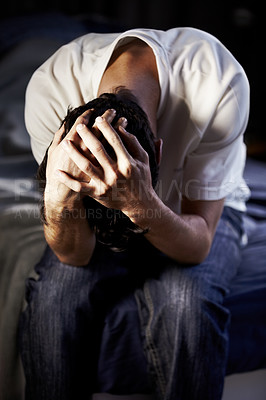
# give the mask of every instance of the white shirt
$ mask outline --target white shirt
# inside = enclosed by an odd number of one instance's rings
[[[227,205],[245,211],[245,202],[250,193],[242,177],[246,155],[246,150],[243,138],[249,116],[249,86],[247,78],[242,68],[229,51],[215,38],[209,34],[192,28],[175,28],[167,31],[144,29],[135,29],[122,33],[100,34],[91,33],[81,37],[62,47],[33,74],[27,89],[25,115],[26,126],[31,138],[32,150],[36,160],[40,163],[46,150],[66,113],[69,106],[74,107],[84,104],[96,97],[102,76],[115,47],[136,37],[146,42],[152,49],[155,55],[158,70],[161,95],[157,116],[158,131],[157,135],[163,139],[163,154],[157,191],[162,200],[174,211],[179,212],[181,195],[200,200],[217,200],[225,197]]]

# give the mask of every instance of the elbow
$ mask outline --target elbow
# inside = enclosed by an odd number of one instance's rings
[[[196,265],[200,264],[204,262],[208,256],[211,248],[212,241],[208,238],[205,239],[207,240],[202,240],[200,244],[199,242],[192,250],[191,254],[191,258],[190,263]]]
[[[205,261],[208,256],[210,249],[210,248],[206,250],[204,249],[202,249],[202,250],[197,253],[199,254],[195,254],[195,257],[193,261],[193,264],[197,264],[195,265],[201,264]]]
[[[94,246],[90,247],[85,250],[81,251],[81,249],[71,249],[56,245],[55,243],[52,243],[46,240],[49,246],[59,261],[63,264],[75,267],[83,267],[88,265],[92,257],[94,250]]]
[[[75,267],[84,267],[88,265],[91,259],[92,255],[92,254],[84,256],[85,255],[81,256],[69,253],[70,254],[57,254],[55,253],[57,257],[61,263]]]
[[[82,248],[64,249],[62,252],[62,249],[55,251],[55,253],[57,257],[61,263],[76,267],[84,267],[88,265],[93,255],[95,247],[95,243],[94,243],[90,245],[92,246],[87,246],[86,248]]]
[[[179,263],[190,266],[194,266],[202,264],[206,259],[209,253],[207,252],[192,252],[192,254],[188,256],[181,259],[181,261],[180,262],[180,258],[177,260]]]
[[[83,267],[88,265],[93,255],[96,243],[94,234],[88,241],[82,241],[74,240],[74,237],[71,244],[69,239],[64,242],[64,238],[60,241],[47,233],[47,230],[44,230],[45,238],[47,243],[52,250],[55,255],[61,263],[75,267]]]
[[[190,245],[188,249],[183,253],[181,257],[180,256],[176,258],[176,262],[187,265],[198,265],[204,262],[208,256],[209,253],[211,248],[211,240],[207,240],[202,240],[198,242],[190,243]]]

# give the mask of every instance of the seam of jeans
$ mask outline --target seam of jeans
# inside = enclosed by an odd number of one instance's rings
[[[166,391],[166,383],[161,366],[160,365],[159,357],[157,353],[156,348],[152,339],[151,326],[154,315],[154,309],[152,301],[152,299],[149,292],[149,288],[145,285],[143,291],[146,302],[147,305],[150,310],[150,314],[149,319],[147,325],[145,329],[146,336],[147,350],[149,351],[152,362],[159,384],[160,391],[162,396],[165,397]]]

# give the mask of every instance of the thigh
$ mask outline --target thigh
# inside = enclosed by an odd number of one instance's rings
[[[67,320],[66,315],[74,310],[83,314],[84,318],[90,320],[91,316],[96,316],[103,315],[128,291],[131,284],[129,270],[127,266],[128,255],[123,255],[109,251],[98,245],[89,264],[83,267],[77,267],[61,263],[49,247],[47,247],[41,261],[35,266],[36,277],[28,279],[26,283],[26,311],[29,306],[34,307],[39,302],[39,311],[47,311],[47,317],[59,320],[63,319],[65,324],[70,323],[72,319]]]
[[[97,379],[97,367],[100,344],[105,315],[119,300],[127,289],[128,274],[123,257],[109,253],[98,247],[89,265],[85,267],[76,267],[61,263],[48,247],[43,257],[35,269],[37,274],[36,279],[28,279],[26,290],[26,307],[20,318],[20,350],[27,383],[27,399],[36,398],[41,400],[66,399],[82,398],[87,393],[88,395],[95,390]]]
[[[136,245],[139,254],[147,256],[138,258],[132,268],[131,274],[135,280],[135,284],[130,295],[125,297],[111,309],[105,318],[98,368],[99,387],[101,391],[107,391],[121,394],[127,388],[129,393],[143,392],[152,392],[152,387],[148,373],[147,362],[144,356],[143,347],[147,346],[145,338],[153,329],[153,335],[161,335],[163,340],[166,338],[164,349],[164,358],[169,348],[169,357],[165,363],[169,362],[174,346],[172,341],[175,336],[176,326],[176,316],[182,314],[192,328],[197,318],[195,312],[200,311],[202,304],[212,304],[211,309],[219,315],[220,324],[225,325],[228,318],[228,313],[220,304],[227,290],[228,284],[235,273],[239,259],[239,241],[240,235],[234,221],[224,215],[218,226],[214,245],[208,258],[202,265],[192,266],[182,266],[175,263],[158,251],[143,243]],[[199,323],[196,328],[199,334]],[[170,333],[174,324],[173,334]],[[155,325],[160,328],[154,330]],[[207,300],[211,297],[212,301]]]
[[[204,262],[198,265],[180,265],[162,256],[156,273],[146,279],[143,287],[136,291],[135,295],[138,306],[143,343],[150,375],[153,379],[156,390],[162,397],[167,394],[171,397],[174,393],[175,398],[218,398],[222,388],[222,384],[226,368],[228,344],[229,311],[224,305],[224,299],[229,290],[231,280],[235,275],[241,259],[241,241],[242,231],[233,215],[224,213],[219,223],[209,255]],[[195,393],[192,397],[191,389]]]
[[[149,296],[153,297],[155,302],[163,304],[167,302],[174,303],[182,303],[182,298],[195,290],[200,290],[205,296],[222,303],[225,296],[229,291],[232,280],[235,276],[241,261],[242,248],[241,243],[243,233],[242,226],[241,213],[235,212],[231,213],[231,210],[226,208],[219,222],[210,251],[206,259],[201,264],[195,265],[181,265],[159,253],[153,260],[153,272],[147,277],[143,287],[147,295],[147,302]]]

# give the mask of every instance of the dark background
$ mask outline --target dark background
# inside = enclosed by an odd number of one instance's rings
[[[265,85],[264,81],[265,77],[263,63],[265,48],[263,26],[265,22],[263,2],[250,1],[206,0],[197,1],[161,0],[92,0],[48,0],[41,2],[34,0],[26,0],[22,1],[14,0],[5,3],[4,10],[1,14],[1,20],[10,20],[11,25],[14,17],[34,14],[59,12],[75,18],[83,18],[104,24],[112,31],[118,31],[129,28],[138,27],[162,29],[167,29],[178,26],[189,26],[202,29],[214,35],[221,40],[243,66],[250,82],[251,90],[251,113],[246,135],[246,140],[250,153],[265,153],[266,144],[263,122],[264,109],[263,94]]]

